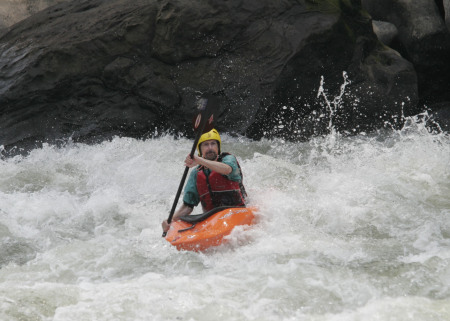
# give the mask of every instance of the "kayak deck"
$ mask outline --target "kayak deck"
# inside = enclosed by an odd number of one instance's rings
[[[214,213],[208,213],[183,217],[179,220],[172,223],[166,236],[166,240],[179,249],[177,250],[203,251],[210,247],[217,246],[223,244],[228,240],[223,238],[231,233],[235,226],[244,225],[251,225],[254,221],[256,208],[252,207],[246,208],[240,206],[235,208],[215,209]],[[184,219],[188,220],[189,222],[182,221]]]

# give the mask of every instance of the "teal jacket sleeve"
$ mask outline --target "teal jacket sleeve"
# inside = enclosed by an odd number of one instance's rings
[[[196,167],[191,173],[189,177],[185,186],[184,191],[183,202],[187,205],[193,207],[198,205],[200,201],[196,183],[197,181],[197,176],[198,170]]]
[[[236,157],[232,155],[226,155],[222,160],[222,162],[228,165],[232,168],[232,172],[231,173],[227,175],[227,178],[233,181],[240,182],[242,181],[242,175],[239,167],[237,161]]]

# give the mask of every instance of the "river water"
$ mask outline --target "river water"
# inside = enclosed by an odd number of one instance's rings
[[[96,145],[68,143],[61,147],[47,145],[24,156],[1,159],[0,167],[0,320],[87,320],[350,320],[450,320],[450,138],[444,134],[428,133],[421,119],[409,119],[402,130],[385,130],[372,134],[344,137],[334,133],[302,143],[293,143],[276,140],[251,141],[245,138],[223,135],[223,150],[232,152],[239,158],[252,204],[259,206],[258,223],[248,230],[238,229],[231,235],[229,244],[205,253],[179,252],[161,237],[161,221],[167,217],[183,171],[183,161],[192,144],[192,140],[165,135],[159,138],[144,140],[118,138]]]

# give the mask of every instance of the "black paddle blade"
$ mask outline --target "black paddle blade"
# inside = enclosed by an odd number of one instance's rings
[[[211,131],[214,127],[214,114],[212,114],[207,120],[203,129],[202,134]],[[199,114],[194,116],[192,120],[192,125],[194,132],[198,132],[198,131],[200,128],[200,126],[195,124],[198,122],[199,122],[199,117],[201,117],[201,116],[200,112]]]
[[[200,129],[202,134],[211,131],[214,127],[215,116],[214,113],[216,112],[218,104],[218,99],[212,95],[208,95],[208,96],[200,98],[197,104],[197,109],[199,112],[192,120],[193,130],[197,133]]]

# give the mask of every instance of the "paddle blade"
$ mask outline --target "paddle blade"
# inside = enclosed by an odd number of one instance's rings
[[[192,120],[193,130],[197,133],[200,129],[202,134],[208,132],[214,128],[215,113],[218,105],[218,101],[216,97],[209,95],[210,96],[203,97],[198,101],[197,105],[197,109],[199,112]]]
[[[201,134],[211,131],[214,127],[214,114],[211,114],[209,118],[208,118],[202,131]],[[196,131],[196,133],[200,130],[200,126],[195,124],[200,121],[199,118],[202,117],[200,113],[199,114],[194,116],[192,120],[192,126],[195,133]]]

